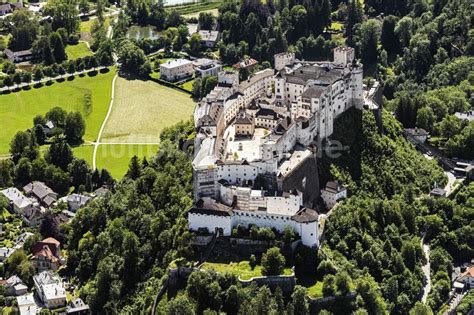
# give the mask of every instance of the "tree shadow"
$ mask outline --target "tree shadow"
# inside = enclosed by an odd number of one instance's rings
[[[97,76],[98,72],[97,70],[94,70],[89,72],[88,71],[87,76],[92,77],[93,77]]]
[[[69,76],[67,79],[67,81],[71,81],[75,80],[75,76]]]

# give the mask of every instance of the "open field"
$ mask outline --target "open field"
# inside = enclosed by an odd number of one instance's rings
[[[207,262],[203,264],[202,269],[212,269],[220,273],[229,273],[238,276],[243,280],[248,280],[253,277],[262,276],[262,270],[261,266],[257,265],[253,270],[248,261],[244,260],[239,262],[221,263]],[[284,275],[291,275],[293,271],[289,268],[285,268],[283,272]]]
[[[116,179],[121,179],[126,173],[131,158],[135,155],[141,159],[144,157],[150,158],[155,155],[158,149],[158,145],[129,145],[125,144],[121,145],[117,144],[101,144],[98,148],[96,159],[96,165],[98,169],[106,168],[112,175]],[[92,152],[90,156],[92,157]]]
[[[66,51],[68,58],[73,60],[87,56],[92,55],[91,51],[85,42],[79,42],[78,44],[74,45],[70,45],[66,46]]]
[[[94,76],[75,77],[72,81],[55,82],[50,86],[46,86],[4,95],[0,95],[0,126],[2,126],[2,131],[0,134],[0,155],[4,155],[8,154],[10,141],[16,132],[21,130],[25,130],[32,127],[32,121],[35,116],[39,114],[44,115],[51,107],[59,106],[68,111],[79,111],[83,113],[86,124],[86,133],[84,137],[84,141],[95,141],[97,134],[108,109],[111,93],[111,83],[116,71],[114,67],[112,70],[104,74],[100,73]],[[89,115],[85,115],[84,104],[84,97],[86,93],[91,93],[92,99],[92,110]]]
[[[218,1],[206,2],[191,3],[189,4],[181,5],[169,7],[166,9],[172,10],[174,9],[182,15],[186,15],[184,16],[189,17],[191,16],[188,16],[194,13],[198,13],[204,11],[208,11],[213,9],[217,9],[221,4],[224,1],[216,0]]]
[[[200,13],[210,13],[215,16],[217,17],[218,15],[218,8],[216,8],[212,9],[204,10],[192,13],[184,14],[183,17],[188,18],[198,18]]]
[[[186,120],[191,117],[194,107],[194,103],[190,96],[177,90],[160,85],[152,81],[130,80],[120,77],[116,80],[115,93],[115,98],[112,112],[107,122],[100,143],[155,143],[159,142],[159,135],[162,129],[172,125],[182,120]]]
[[[74,154],[76,158],[84,159],[92,168],[92,161],[93,155],[94,145],[90,144],[85,144],[80,146],[72,148]]]

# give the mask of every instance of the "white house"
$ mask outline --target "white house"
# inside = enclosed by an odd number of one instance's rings
[[[85,206],[89,202],[92,200],[92,197],[75,193],[68,196],[67,195],[67,200],[68,208],[70,211],[75,212],[79,209]]]
[[[220,33],[218,31],[210,30],[201,30],[200,29],[199,34],[201,38],[201,45],[205,47],[211,48],[215,47],[215,46],[218,41],[220,37]]]
[[[9,188],[8,188],[1,191],[4,196],[9,200],[11,206],[11,210],[12,210],[16,213],[21,215],[27,210],[34,207],[33,202],[33,201],[28,198],[20,192],[17,188],[13,187]]]
[[[17,297],[17,303],[20,313],[20,315],[36,315],[38,311],[38,310],[37,306],[35,302],[34,296],[31,292],[30,294],[27,294],[20,296]]]
[[[169,61],[160,65],[160,78],[164,80],[171,81],[171,82],[181,80],[192,76],[194,72],[193,63],[186,59],[178,59]]]
[[[33,54],[31,50],[29,50],[13,51],[8,48],[4,50],[4,53],[8,59],[12,62],[17,63],[27,61],[33,59]]]
[[[22,295],[27,293],[28,288],[18,276],[14,275],[7,279],[4,284],[3,284],[6,290],[7,295],[13,296],[17,296]]]
[[[62,282],[58,274],[51,271],[44,271],[34,276],[33,277],[34,285],[39,299],[44,303],[45,307],[52,309],[66,306],[66,292]]]
[[[213,76],[217,76],[222,70],[222,66],[220,63],[210,59],[206,58],[200,58],[192,62],[195,69],[195,72],[196,76],[202,77]]]
[[[321,196],[325,203],[328,208],[329,209],[330,209],[339,201],[343,199],[347,198],[347,189],[336,181],[329,181],[324,189],[321,190]]]

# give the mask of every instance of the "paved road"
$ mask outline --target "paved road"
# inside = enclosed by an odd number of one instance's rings
[[[105,117],[98,134],[97,139],[94,145],[93,158],[93,165],[92,169],[95,170],[96,168],[96,158],[97,150],[100,144],[100,139],[108,119],[112,111],[113,107],[114,99],[115,87],[115,83],[118,76],[116,73],[115,75],[112,82],[112,87],[111,98],[108,111]]]
[[[426,282],[424,286],[423,290],[422,303],[426,303],[429,292],[430,293],[431,289],[431,285],[430,266],[430,248],[428,244],[424,244],[424,238],[422,238],[421,243],[427,262],[426,264],[422,266],[422,269],[425,276]]]

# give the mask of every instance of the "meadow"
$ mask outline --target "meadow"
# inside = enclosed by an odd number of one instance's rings
[[[11,140],[15,133],[21,130],[25,130],[32,127],[34,117],[39,114],[44,115],[51,107],[59,106],[68,111],[78,111],[82,113],[86,122],[86,132],[84,138],[85,141],[95,141],[97,134],[108,109],[111,93],[111,83],[116,71],[114,68],[106,73],[99,73],[93,76],[86,75],[82,77],[76,76],[72,81],[54,82],[49,86],[45,86],[38,88],[0,95],[0,126],[2,126],[2,131],[0,134],[0,155],[7,155],[9,151],[9,145]],[[84,98],[86,94],[90,94],[92,98],[92,108],[84,108]]]
[[[92,55],[92,53],[86,43],[81,41],[75,45],[70,45],[66,46],[66,51],[68,58],[68,59],[72,60]]]
[[[108,144],[99,145],[96,157],[96,165],[98,169],[106,168],[112,175],[115,179],[121,179],[127,171],[130,160],[135,155],[141,159],[144,157],[150,158],[155,155],[158,150],[158,145],[150,145]]]
[[[158,84],[152,81],[134,80],[119,77],[116,82],[114,103],[112,112],[108,120],[100,142],[105,143],[155,143],[159,142],[159,136],[162,129],[172,125],[182,120],[186,120],[190,118],[193,112],[194,106],[194,102],[188,94]]]

